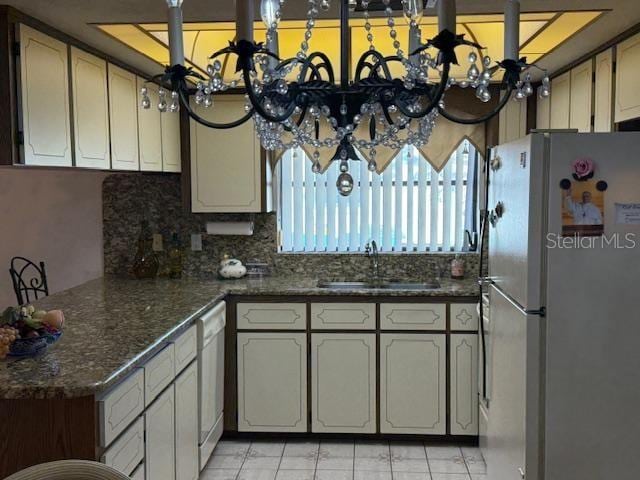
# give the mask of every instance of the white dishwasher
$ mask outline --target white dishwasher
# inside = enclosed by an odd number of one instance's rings
[[[226,302],[221,302],[199,318],[197,323],[198,339],[198,407],[199,429],[199,462],[200,470],[203,470],[223,432],[224,375],[224,345],[226,317]]]

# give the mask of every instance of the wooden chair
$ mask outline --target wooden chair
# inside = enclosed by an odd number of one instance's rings
[[[12,279],[15,294],[17,299],[18,305],[23,305],[42,297],[48,296],[49,294],[45,265],[42,261],[38,265],[26,258],[17,256],[12,259],[9,271]]]
[[[130,480],[130,478],[113,468],[97,462],[81,460],[64,460],[41,464],[27,468],[8,477],[4,480]]]

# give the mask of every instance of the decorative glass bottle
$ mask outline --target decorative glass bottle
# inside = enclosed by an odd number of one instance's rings
[[[134,259],[134,263],[132,268],[132,272],[135,277],[139,279],[155,278],[157,275],[159,267],[159,261],[157,256],[153,250],[152,240],[148,222],[142,219],[141,223],[137,251]]]
[[[183,270],[183,253],[177,233],[173,233],[172,240],[170,248],[168,252],[168,274],[169,278],[181,278]]]

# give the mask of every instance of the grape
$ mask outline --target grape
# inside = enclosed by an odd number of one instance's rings
[[[10,350],[11,346],[19,336],[18,330],[9,326],[0,327],[0,359],[6,358]]]

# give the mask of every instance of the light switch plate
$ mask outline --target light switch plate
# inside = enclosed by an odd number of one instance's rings
[[[194,251],[202,251],[202,235],[200,234],[192,234],[191,237],[191,250]]]
[[[153,234],[153,236],[152,247],[153,251],[158,252],[163,251],[163,238],[162,234],[156,233],[157,234]]]

